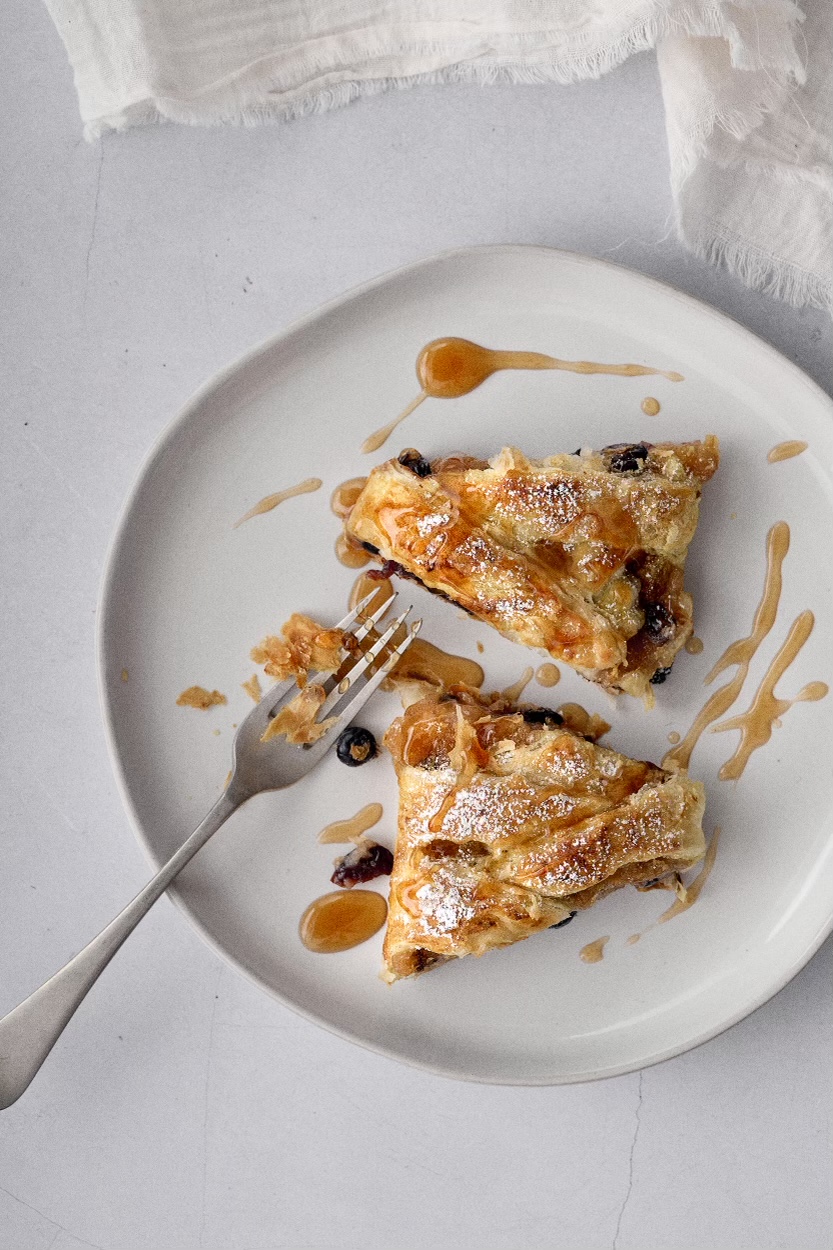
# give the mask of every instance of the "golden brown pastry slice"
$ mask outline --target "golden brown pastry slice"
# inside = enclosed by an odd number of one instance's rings
[[[506,946],[566,920],[621,885],[643,883],[690,867],[704,855],[703,785],[648,763],[627,758],[584,736],[590,721],[566,717],[541,709],[516,710],[497,699],[484,701],[476,692],[458,688],[453,698],[438,696],[412,705],[390,728],[384,740],[393,757],[399,783],[399,820],[384,950],[386,978],[392,981],[424,971],[437,963]]]
[[[625,691],[653,702],[651,685],[664,681],[674,659],[693,630],[692,601],[683,584],[684,560],[697,525],[701,487],[719,467],[718,440],[711,436],[702,442],[654,445],[643,443],[533,460],[508,447],[489,463],[458,455],[429,463],[411,450],[373,470],[344,523],[349,540],[363,544],[383,562],[383,570],[414,578],[520,643],[543,650],[614,692]]]

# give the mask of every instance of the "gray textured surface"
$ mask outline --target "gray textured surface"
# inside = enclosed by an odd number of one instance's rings
[[[476,242],[534,242],[605,256],[668,281],[732,314],[833,390],[833,338],[828,318],[776,304],[685,255],[672,236],[662,113],[653,59],[642,55],[600,82],[571,87],[422,89],[369,101],[292,125],[251,131],[160,128],[83,144],[65,57],[44,11],[16,0],[8,14],[2,71],[3,435],[2,493],[4,626],[0,639],[4,748],[0,756],[5,801],[0,831],[0,1012],[10,1007],[80,946],[145,879],[147,869],[115,792],[99,723],[93,653],[94,612],[103,558],[122,498],[150,441],[197,385],[251,344],[354,283],[433,251]],[[767,1007],[702,1049],[641,1074],[586,1087],[526,1090],[460,1086],[362,1053],[294,1017],[221,965],[164,899],[106,973],[24,1100],[0,1117],[0,1244],[9,1250],[198,1250],[358,1247],[366,1250],[577,1245],[583,1250],[818,1249],[831,1245],[831,944]],[[12,739],[11,727],[34,703],[44,708],[44,721]],[[46,750],[55,760],[52,784],[41,786],[36,760]]]

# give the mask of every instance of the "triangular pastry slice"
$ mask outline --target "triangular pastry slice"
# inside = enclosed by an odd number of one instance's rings
[[[519,710],[458,687],[453,698],[440,695],[412,704],[390,728],[384,740],[393,757],[399,784],[399,820],[384,948],[385,978],[392,981],[419,973],[439,963],[505,946],[560,923],[622,885],[644,883],[693,866],[704,854],[704,789],[681,772],[671,774],[652,764],[628,758],[594,742],[595,720],[566,704],[561,715],[541,709]]]
[[[531,461],[516,449],[506,448],[489,463],[460,455],[429,463],[411,450],[373,470],[345,522],[346,534],[382,560],[385,571],[413,578],[521,644],[542,649],[613,692],[625,691],[653,703],[652,684],[661,683],[693,629],[692,601],[684,586],[684,560],[697,526],[701,488],[719,466],[719,442],[712,435],[701,442],[674,444],[630,444]]]

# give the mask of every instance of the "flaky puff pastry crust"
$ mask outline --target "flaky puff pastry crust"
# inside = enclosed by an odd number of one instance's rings
[[[560,922],[625,884],[639,884],[690,867],[704,856],[703,815],[705,800],[702,784],[603,747],[555,718],[546,723],[529,723],[522,712],[481,698],[476,692],[458,689],[454,701],[436,697],[412,705],[390,728],[384,740],[393,757],[399,784],[399,819],[384,950],[386,980],[393,981],[419,973],[439,963],[509,945]]]
[[[374,469],[344,524],[348,536],[375,549],[381,561],[393,561],[400,570],[521,644],[542,649],[613,692],[625,691],[653,703],[652,678],[660,680],[692,632],[692,601],[683,584],[684,560],[698,522],[701,487],[719,467],[719,441],[711,436],[702,442],[657,445],[643,444],[530,460],[515,448],[506,448],[489,463],[457,455],[435,461],[426,477],[394,459]]]

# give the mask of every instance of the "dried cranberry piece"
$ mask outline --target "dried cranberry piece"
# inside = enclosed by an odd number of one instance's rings
[[[390,875],[393,865],[393,856],[391,851],[377,843],[371,842],[359,845],[336,862],[334,871],[330,879],[332,883],[348,890],[357,884],[363,883],[384,875]]]
[[[676,622],[670,610],[661,603],[650,603],[645,606],[645,630],[652,641],[658,644],[662,644],[673,640],[676,632]]]
[[[398,562],[391,560],[385,560],[380,569],[370,569],[365,576],[372,580],[387,580],[394,575],[401,575],[404,571]]]

